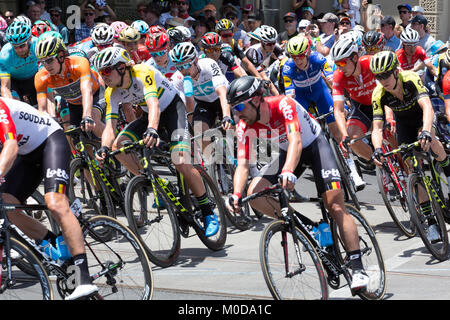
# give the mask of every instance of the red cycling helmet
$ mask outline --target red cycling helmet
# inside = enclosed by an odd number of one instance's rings
[[[152,34],[151,32],[147,35],[145,43],[150,52],[159,52],[164,50],[167,49],[170,42],[169,36],[165,33],[161,32]]]
[[[222,43],[221,37],[216,33],[214,32],[209,32],[205,33],[201,40],[203,47],[211,47],[220,46]]]
[[[163,27],[159,25],[154,25],[149,28],[149,33],[154,34],[163,32],[161,33],[167,33],[167,30]]]
[[[33,25],[33,26],[31,30],[31,34],[36,37],[38,37],[45,32],[50,31],[52,31],[51,27],[47,24],[43,22]]]

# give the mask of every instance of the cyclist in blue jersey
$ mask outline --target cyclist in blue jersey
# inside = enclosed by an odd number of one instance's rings
[[[35,55],[34,50],[38,39],[31,36],[31,26],[25,22],[19,21],[14,21],[8,28],[6,32],[6,38],[8,42],[0,51],[0,68],[1,96],[8,98],[22,99],[32,105],[37,105],[36,92],[34,84],[34,77],[38,69],[38,60]]]
[[[307,110],[310,103],[315,102],[319,114],[324,114],[334,110],[333,100],[329,88],[326,83],[324,71],[328,68],[326,58],[318,52],[311,52],[311,41],[303,35],[299,35],[290,39],[287,44],[286,48],[291,57],[286,61],[282,67],[281,73],[286,95],[292,97],[297,101]],[[340,135],[334,115],[330,115],[327,119],[328,126],[332,135],[336,141],[340,141]]]

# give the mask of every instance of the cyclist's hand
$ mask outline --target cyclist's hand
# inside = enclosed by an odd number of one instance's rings
[[[341,149],[344,153],[348,153],[349,149],[350,137],[346,136],[345,135],[339,145]]]
[[[389,124],[389,130],[392,135],[395,135],[396,133],[396,121],[393,119],[386,119],[386,120]]]
[[[109,152],[111,150],[106,146],[101,146],[103,147],[99,148],[95,154],[96,159],[99,163],[101,165],[103,164],[104,160]]]
[[[81,129],[86,132],[90,132],[94,130],[95,126],[95,122],[91,117],[87,116],[85,116],[80,123]]]
[[[240,213],[241,209],[239,205],[240,194],[238,193],[234,193],[236,194],[231,195],[226,203],[227,209],[231,212]]]
[[[379,167],[381,167],[383,162],[384,162],[383,151],[381,148],[376,148],[371,157],[375,164],[376,165]]]
[[[143,136],[144,138],[144,144],[149,148],[151,148],[156,145],[157,146],[158,146],[160,141],[159,136],[157,132],[154,128],[148,127]]]
[[[232,127],[234,124],[234,123],[233,119],[229,116],[224,116],[221,122],[222,126],[223,129],[226,130],[232,129]]]
[[[418,138],[419,142],[421,146],[422,150],[427,151],[429,150],[432,139],[432,136],[430,132],[426,130],[422,130],[419,135]]]
[[[283,189],[287,189],[292,191],[294,189],[297,179],[297,178],[292,171],[284,170],[283,170],[279,177],[281,184],[281,185]]]

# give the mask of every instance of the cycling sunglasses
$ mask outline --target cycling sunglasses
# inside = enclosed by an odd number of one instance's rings
[[[209,53],[216,52],[220,52],[221,50],[221,48],[219,47],[214,47],[212,48],[205,48],[205,51]]]
[[[219,35],[223,38],[228,38],[233,36],[233,33],[227,33]]]
[[[376,80],[385,80],[389,78],[393,73],[393,71],[389,71],[391,72],[380,73],[382,74],[376,74],[374,75]]]
[[[274,46],[275,44],[275,42],[263,42],[263,45],[266,46]]]
[[[56,58],[56,56],[53,56],[44,60],[38,60],[43,64],[47,64],[47,65],[52,63]]]
[[[295,59],[299,59],[303,58],[307,56],[308,52],[303,52],[305,53],[294,55],[296,54],[291,54],[291,58],[295,60]]]
[[[249,98],[251,99],[248,99],[244,101],[237,105],[233,106],[233,108],[235,111],[242,112],[244,110],[245,106],[244,104],[247,103],[251,103],[251,100],[254,98]]]
[[[176,65],[177,70],[181,71],[182,70],[184,69],[185,70],[189,69],[194,63],[195,62],[191,62],[183,64],[180,65]]]
[[[336,61],[335,64],[337,67],[344,67],[346,66],[348,62],[347,59],[343,59],[338,61]]]
[[[104,76],[108,76],[112,74],[113,70],[118,69],[115,67],[106,67],[106,68],[99,70],[99,73]]]
[[[165,56],[163,55],[167,52],[164,50],[162,51],[156,52],[152,52],[149,54],[153,57],[158,57]]]
[[[15,45],[16,44],[12,44],[13,48],[23,48],[29,43],[27,42],[23,42],[23,43]]]

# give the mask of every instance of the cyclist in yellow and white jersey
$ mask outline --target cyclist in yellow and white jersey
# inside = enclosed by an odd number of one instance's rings
[[[111,147],[116,150],[126,143],[138,141],[142,136],[147,147],[151,148],[159,144],[159,138],[158,129],[166,128],[170,138],[172,157],[175,167],[183,176],[199,202],[205,223],[204,230],[207,237],[211,236],[217,233],[219,226],[216,214],[212,211],[201,176],[190,163],[190,138],[185,104],[180,96],[171,83],[155,68],[141,64],[132,66],[132,61],[127,51],[122,48],[111,47],[101,51],[94,59],[94,65],[98,70],[108,87],[105,92],[105,99],[107,111],[106,118],[106,127],[102,136],[102,146],[97,153],[97,160],[102,161]],[[119,105],[122,103],[135,104],[140,106],[144,112],[139,118],[128,124],[116,139],[115,130],[117,123]],[[118,160],[129,170],[134,174],[138,176],[140,167],[132,155],[126,154],[117,155]]]

